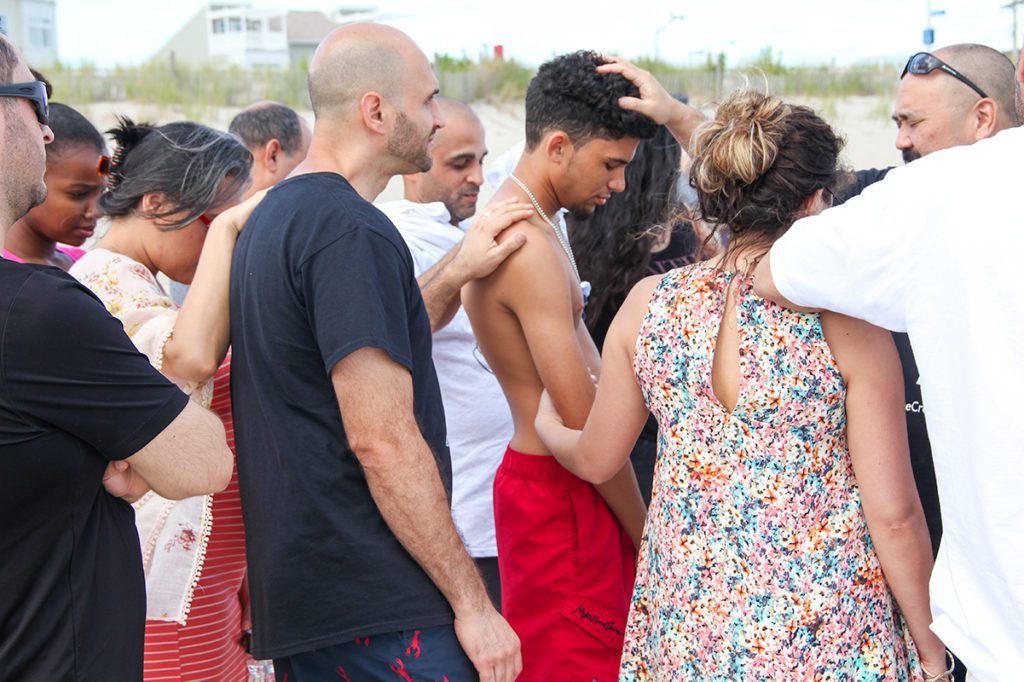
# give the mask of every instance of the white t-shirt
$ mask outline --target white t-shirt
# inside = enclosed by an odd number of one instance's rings
[[[479,350],[467,315],[461,306],[451,322],[433,335],[433,358],[442,394],[453,470],[452,515],[472,557],[493,557],[497,555],[492,494],[494,476],[513,433],[512,417],[502,390]],[[443,258],[464,236],[463,230],[451,225],[448,211],[441,202],[423,204],[400,200],[377,205],[400,231],[412,254],[417,277]]]
[[[935,153],[896,170],[842,206],[798,222],[772,248],[769,261],[778,292],[797,305],[838,311],[895,331],[908,331],[918,364],[942,511],[943,539],[931,581],[933,629],[980,681],[1024,679],[1024,428],[1021,421],[1024,408],[1024,213],[1022,209],[1024,129],[1012,129],[976,144]]]

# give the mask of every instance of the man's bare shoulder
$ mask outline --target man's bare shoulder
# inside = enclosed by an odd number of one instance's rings
[[[554,235],[550,226],[543,222],[537,217],[514,223],[495,239],[501,243],[517,234],[523,234],[526,238],[525,244],[510,255],[489,278],[501,278],[512,274],[525,272],[544,279],[548,276],[557,277],[561,272],[559,258],[563,258],[560,252],[561,248]]]

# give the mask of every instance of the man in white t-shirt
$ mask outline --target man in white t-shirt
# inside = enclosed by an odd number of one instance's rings
[[[1015,128],[970,145],[939,151],[897,170],[844,205],[798,222],[777,242],[758,268],[755,287],[759,294],[785,305],[831,310],[870,321],[891,330],[908,332],[915,351],[929,423],[940,501],[956,499],[956,504],[942,505],[944,534],[931,582],[933,628],[978,680],[999,681],[1024,678],[1024,440],[1018,426],[1024,405],[1024,282],[1019,261],[1024,250],[1024,222],[1015,198],[1021,183],[1019,164],[1024,155],[1024,130]]]
[[[483,124],[467,105],[447,98],[437,98],[446,126],[436,132],[432,149],[433,165],[428,172],[404,176],[405,199],[378,205],[400,231],[410,250],[433,328],[433,356],[444,405],[453,470],[452,513],[469,553],[480,569],[492,598],[500,610],[500,581],[498,571],[492,493],[494,475],[513,430],[511,415],[502,390],[479,350],[468,317],[459,304],[458,289],[441,286],[434,274],[466,234],[462,224],[474,215],[483,178],[483,160],[487,153]],[[447,324],[445,311],[454,313]]]

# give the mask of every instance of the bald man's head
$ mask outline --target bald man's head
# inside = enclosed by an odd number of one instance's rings
[[[1016,100],[1017,116],[1019,124],[1024,124],[1024,49],[1022,49],[1018,59],[1016,74],[1016,78],[1017,82],[1016,87]]]
[[[1006,57],[997,51],[982,45],[962,44],[936,50],[933,55],[983,91],[986,97],[939,65],[927,73],[905,73],[899,84],[893,118],[898,127],[896,144],[906,162],[949,147],[969,144],[1019,124],[1015,103],[1015,74],[1013,65]]]
[[[364,95],[372,91],[389,98],[394,97],[401,88],[411,62],[429,64],[425,56],[407,35],[392,27],[376,24],[357,23],[340,27],[328,35],[319,45],[310,64],[308,83],[314,115],[319,118],[357,106]]]
[[[942,60],[969,79],[996,103],[1000,120],[1000,129],[1018,125],[1015,101],[1015,87],[1016,75],[1013,63],[1002,53],[992,48],[977,44],[958,44],[943,48],[934,52],[935,56]],[[963,87],[950,90],[951,96],[959,98],[963,105],[968,106],[977,100],[977,93],[964,84],[957,83],[954,77],[952,82]]]

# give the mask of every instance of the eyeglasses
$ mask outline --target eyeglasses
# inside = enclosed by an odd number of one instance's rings
[[[108,176],[110,173],[112,164],[110,156],[102,155],[98,158],[96,170],[99,176]]]
[[[41,80],[29,82],[0,85],[0,97],[18,97],[30,100],[33,104],[38,121],[42,125],[48,125],[48,116],[49,110],[45,84]]]
[[[909,73],[916,75],[926,75],[937,69],[939,69],[952,76],[971,88],[983,98],[988,98],[987,94],[964,75],[935,56],[927,52],[919,52],[910,57],[900,77],[901,81]]]

